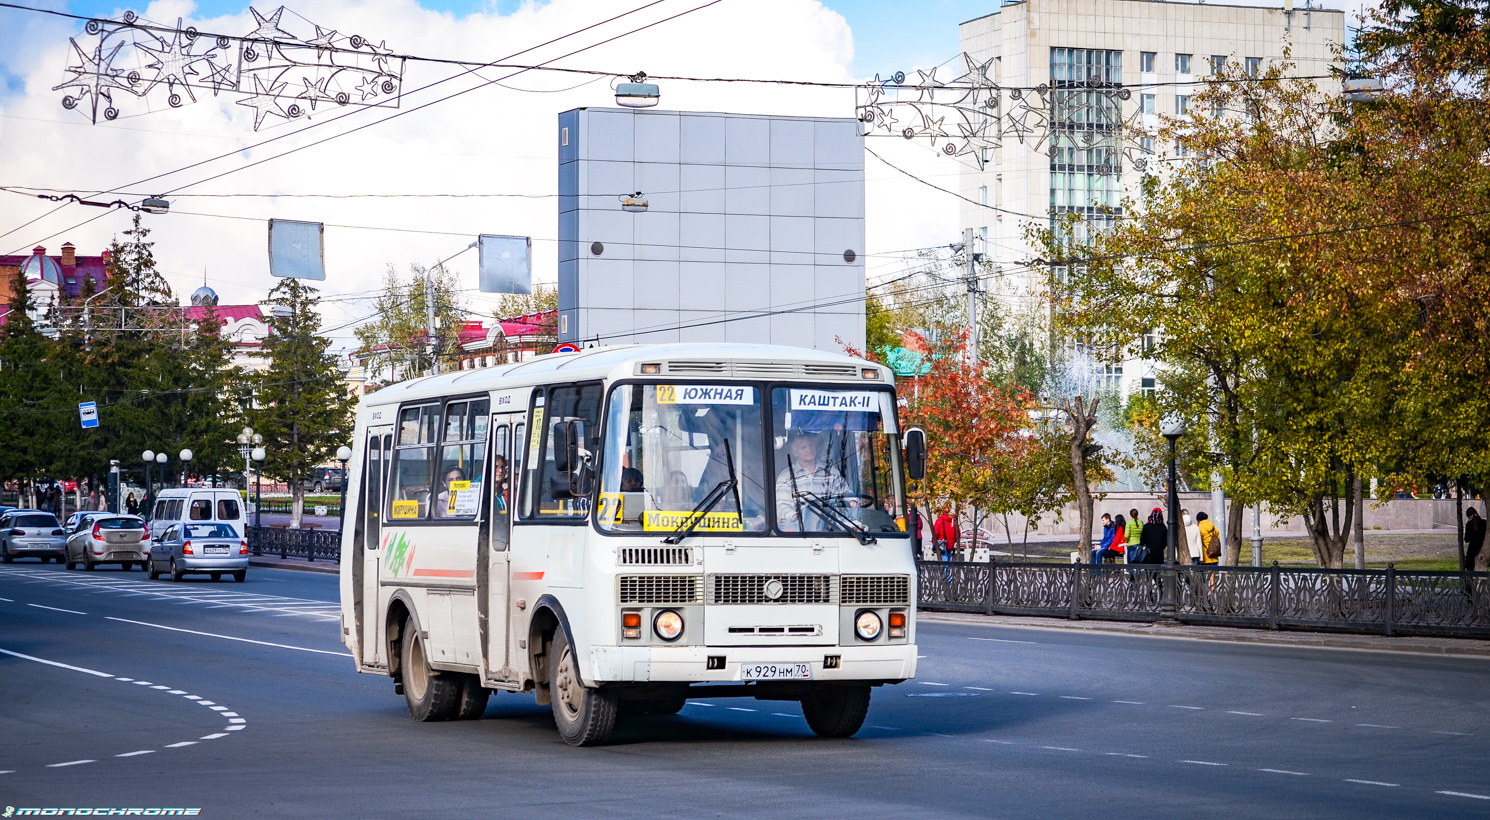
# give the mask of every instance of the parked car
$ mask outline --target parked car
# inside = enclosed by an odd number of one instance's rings
[[[64,558],[66,541],[64,531],[55,516],[48,512],[21,509],[8,512],[0,516],[0,559],[9,564],[17,557],[38,557],[43,564],[52,559],[62,564]]]
[[[118,563],[126,572],[138,563],[143,570],[149,549],[149,529],[141,518],[130,515],[100,514],[86,513],[74,516],[76,520],[67,537],[65,559],[68,570],[74,569],[80,562],[90,572],[99,564]]]
[[[171,523],[150,550],[146,566],[151,580],[157,579],[168,571],[173,581],[181,581],[186,574],[209,574],[214,582],[229,572],[238,583],[245,581],[249,558],[248,542],[240,537],[232,525],[220,522],[188,522]]]
[[[342,486],[345,479],[345,472],[343,468],[337,467],[317,467],[312,470],[311,474],[303,483],[304,489],[317,493],[332,492],[338,493],[342,491]]]
[[[158,542],[172,523],[188,523],[219,522],[228,524],[234,528],[237,535],[246,535],[242,499],[238,492],[230,489],[178,488],[161,491],[155,501],[148,520]]]

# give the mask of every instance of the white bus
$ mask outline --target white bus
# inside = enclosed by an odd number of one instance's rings
[[[342,632],[361,672],[391,676],[417,720],[473,719],[483,715],[490,691],[535,692],[539,704],[551,704],[560,735],[571,745],[599,743],[612,731],[618,712],[674,714],[691,698],[736,697],[800,701],[811,729],[823,736],[852,736],[865,719],[872,687],[912,679],[916,669],[914,556],[906,527],[903,473],[924,470],[924,434],[899,431],[892,372],[860,359],[797,348],[731,344],[605,347],[400,383],[364,397],[357,413],[341,565]]]

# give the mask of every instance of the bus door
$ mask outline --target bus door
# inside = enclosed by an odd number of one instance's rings
[[[379,571],[382,521],[381,517],[386,483],[386,470],[392,444],[392,426],[368,427],[360,486],[356,505],[354,543],[356,554],[352,568],[355,618],[361,662],[370,665],[385,665],[387,661],[381,657],[384,643],[384,625],[379,615]]]
[[[494,413],[491,418],[489,430],[491,477],[486,520],[478,546],[477,598],[484,674],[504,681],[515,678],[509,659],[511,631],[508,627],[509,553],[512,509],[522,447],[514,447],[514,442],[522,441],[525,413]]]

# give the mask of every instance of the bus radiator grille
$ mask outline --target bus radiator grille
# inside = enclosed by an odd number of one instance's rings
[[[841,582],[841,602],[846,605],[884,604],[893,605],[908,605],[910,601],[910,584],[908,576],[898,575],[843,575]]]
[[[690,547],[622,547],[619,552],[619,565],[660,565],[687,566],[693,563],[692,551]]]
[[[696,604],[702,602],[700,578],[695,576],[659,575],[619,576],[619,603],[623,605],[646,604]]]
[[[838,598],[838,577],[831,575],[799,574],[716,574],[708,576],[709,604],[834,604]],[[781,593],[773,599],[769,596],[767,586],[772,579],[781,583]]]

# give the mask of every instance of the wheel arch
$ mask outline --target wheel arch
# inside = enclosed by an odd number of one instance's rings
[[[416,634],[423,634],[416,607],[411,597],[405,589],[396,589],[390,598],[384,620],[385,627],[384,631],[388,663],[388,674],[396,681],[400,681],[402,672],[400,667],[402,660],[399,647],[405,622],[410,622]]]
[[[548,693],[548,674],[547,653],[555,635],[562,631],[569,646],[574,647],[574,633],[562,604],[551,595],[545,594],[535,602],[533,615],[528,626],[528,652],[533,680],[541,703],[545,703]],[[575,674],[582,685],[589,686],[585,679],[581,663],[576,658]]]

